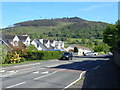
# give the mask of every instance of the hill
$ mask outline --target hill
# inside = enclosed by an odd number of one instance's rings
[[[14,27],[10,27],[3,29],[2,28],[3,33],[12,34],[26,34],[30,35],[30,36],[32,39],[37,38],[46,38],[53,39],[66,40],[68,38],[87,38],[91,39],[89,38],[102,39],[103,37],[103,35],[102,34],[105,29],[109,24],[104,22],[98,22],[85,20],[78,17],[74,17],[68,18],[67,17],[63,18],[48,19],[36,20],[28,21],[16,23],[12,26]]]

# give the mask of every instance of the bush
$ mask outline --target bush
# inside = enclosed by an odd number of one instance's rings
[[[25,62],[27,60],[23,57],[21,57],[21,62]]]
[[[13,63],[11,62],[15,63],[27,61],[38,60],[44,60],[55,59],[59,59],[61,57],[62,53],[61,51],[32,51],[28,50],[30,51],[15,51],[7,53],[7,56],[4,63]]]
[[[13,63],[17,63],[21,62],[21,58],[19,54],[15,51],[16,52],[12,53],[12,58],[10,58],[10,62]]]
[[[8,52],[7,54],[4,62],[2,62],[3,64],[8,63],[8,64],[11,63],[10,60],[12,57],[12,52]]]
[[[35,59],[39,60],[43,60],[54,59],[59,59],[61,56],[61,52],[59,51],[29,51],[28,53],[28,57],[32,60],[37,60]]]

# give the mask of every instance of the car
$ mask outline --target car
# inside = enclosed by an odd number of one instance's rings
[[[96,52],[92,52],[92,54],[96,56],[97,55],[99,54]]]
[[[85,56],[95,56],[99,54],[95,52],[94,52],[88,52],[83,55]]]
[[[62,57],[61,55],[61,59],[65,59],[72,60],[73,58],[73,53],[71,52],[63,52]]]
[[[90,52],[86,52],[88,53],[84,53],[84,56],[92,56],[92,53]]]

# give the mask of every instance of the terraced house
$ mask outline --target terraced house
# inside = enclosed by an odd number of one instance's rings
[[[39,50],[45,51],[46,50],[55,49],[59,49],[64,50],[64,42],[60,41],[53,40],[41,39],[34,39],[31,43],[32,45],[36,45],[34,46]]]

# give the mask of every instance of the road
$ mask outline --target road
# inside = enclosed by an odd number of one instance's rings
[[[0,83],[2,83],[2,87],[3,89],[6,88],[58,88],[62,89],[67,88],[75,81],[80,78],[81,78],[82,75],[84,75],[83,72],[90,70],[96,69],[98,67],[106,61],[109,59],[104,57],[99,57],[95,56],[97,57],[74,57],[73,60],[67,61],[69,60],[50,60],[25,64],[10,66],[2,67],[2,69],[0,71],[3,74],[0,77],[2,79]]]

